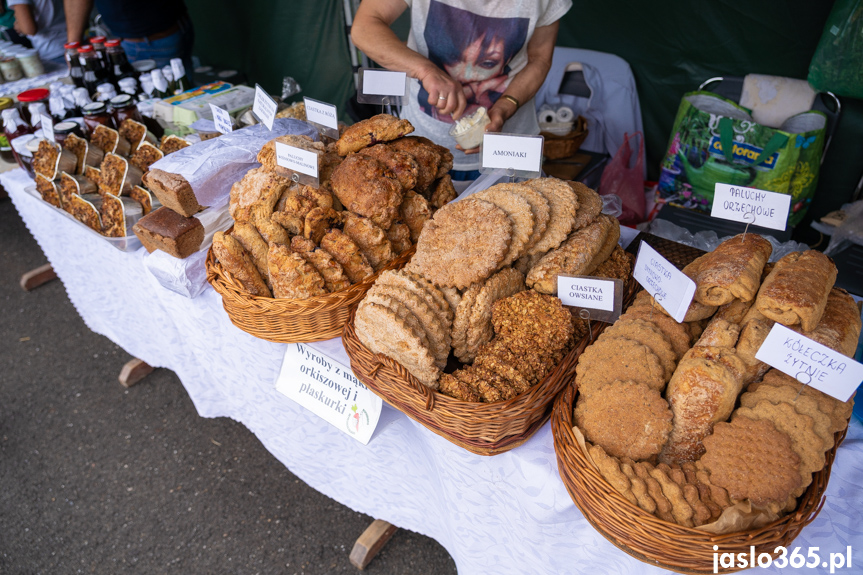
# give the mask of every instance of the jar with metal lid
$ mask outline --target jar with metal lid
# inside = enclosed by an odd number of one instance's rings
[[[78,56],[78,48],[80,48],[80,42],[75,41],[64,44],[64,57],[69,71],[69,75],[76,87],[84,87],[83,76],[84,74]]]
[[[35,103],[43,103],[47,107],[49,102],[50,92],[48,89],[42,88],[37,88],[22,92],[17,95],[18,102],[21,103],[21,114],[24,121],[31,125],[33,124],[29,111],[29,105]]]
[[[83,83],[89,94],[95,94],[97,86],[106,82],[109,80],[107,70],[103,67],[102,62],[94,51],[93,45],[82,46],[78,50],[79,61],[83,71]]]
[[[4,133],[10,145],[12,158],[22,167],[24,167],[14,147],[11,146],[14,140],[22,136],[32,134],[33,130],[21,117],[19,110],[14,107],[2,110],[0,116],[2,116]]]
[[[47,107],[44,102],[35,102],[27,105],[27,111],[30,118],[30,124],[34,129],[41,128],[41,115],[49,115]]]
[[[0,156],[5,161],[10,163],[15,161],[9,141],[5,134],[5,131],[0,131]],[[0,111],[12,108],[14,105],[12,98],[0,98]]]
[[[112,117],[105,102],[94,102],[84,106],[82,109],[84,123],[88,132],[92,134],[96,127],[101,124],[111,128],[115,128]]]
[[[45,70],[37,51],[34,49],[29,49],[21,52],[16,56],[22,68],[24,75],[28,78],[34,78],[45,74]]]
[[[113,97],[117,96],[117,92],[115,86],[110,83],[104,83],[97,86],[97,90],[96,99],[98,101],[106,102],[110,101]]]
[[[131,96],[127,94],[121,94],[111,99],[110,104],[113,110],[114,123],[119,127],[123,121],[127,119],[131,119],[139,123],[143,123],[143,119],[137,107],[135,99]]]
[[[55,141],[62,146],[69,135],[74,133],[75,135],[84,138],[80,125],[76,122],[72,121],[67,121],[65,122],[61,122],[54,125],[54,131]]]
[[[10,82],[19,80],[24,77],[23,70],[20,63],[15,56],[5,55],[0,61],[0,73],[5,81]]]
[[[98,36],[90,38],[90,44],[93,48],[94,52],[98,58],[103,70],[106,72],[106,75],[110,76],[110,65],[105,47],[106,37],[104,36]]]

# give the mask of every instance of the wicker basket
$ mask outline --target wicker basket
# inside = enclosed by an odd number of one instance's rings
[[[377,277],[379,272],[344,290],[303,300],[257,297],[246,292],[238,281],[225,271],[216,259],[211,246],[206,259],[207,280],[222,297],[223,305],[233,324],[242,330],[256,337],[278,343],[297,343],[327,340],[341,335],[351,311],[372,285]],[[401,268],[409,261],[416,249],[413,245],[381,270]]]
[[[587,122],[584,117],[578,116],[575,121],[572,130],[567,134],[562,136],[546,132],[540,132],[544,139],[543,150],[543,154],[547,159],[554,160],[570,157],[576,153],[586,138],[588,134]]]
[[[351,360],[351,369],[362,382],[385,401],[435,433],[473,453],[481,455],[495,455],[512,449],[524,443],[549,419],[554,399],[574,376],[577,359],[588,344],[600,334],[607,324],[594,321],[591,326],[591,337],[582,338],[545,379],[524,393],[506,401],[487,403],[462,401],[431,390],[419,382],[400,364],[388,357],[373,353],[360,342],[354,328],[354,309],[350,321],[344,326],[343,344]],[[634,297],[636,282],[630,281],[627,286],[627,299]]]
[[[774,557],[778,555],[774,550],[779,546],[788,547],[804,527],[814,520],[824,503],[823,495],[828,483],[831,467],[837,448],[845,436],[845,431],[837,433],[834,447],[826,453],[826,466],[813,476],[813,481],[801,498],[796,511],[760,528],[728,534],[716,535],[666,522],[630,503],[607,482],[587,459],[577,442],[573,429],[573,409],[577,394],[576,386],[570,383],[556,400],[552,416],[552,429],[560,474],[570,496],[588,521],[609,541],[628,554],[644,562],[682,573],[713,573],[713,553],[744,553],[749,557],[751,545],[755,547],[755,555],[767,553]],[[723,572],[739,570],[723,568]]]

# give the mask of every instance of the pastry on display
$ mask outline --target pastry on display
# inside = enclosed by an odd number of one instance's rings
[[[346,156],[351,153],[374,145],[381,142],[389,142],[407,135],[414,131],[414,127],[409,121],[400,119],[387,114],[380,114],[371,118],[356,123],[344,130],[336,144],[336,149],[339,155]]]
[[[42,139],[39,143],[37,152],[35,152],[32,165],[35,173],[40,175],[49,180],[54,180],[60,177],[61,172],[67,172],[74,173],[77,163],[77,158],[71,151],[61,148],[58,144]]]
[[[164,153],[151,143],[145,141],[132,153],[129,160],[131,164],[135,166],[143,172],[147,172],[151,165],[164,157]]]
[[[90,137],[90,141],[91,145],[98,147],[106,153],[111,153],[123,156],[128,156],[131,151],[131,146],[130,142],[121,136],[117,130],[100,124],[93,131]]]
[[[825,453],[835,445],[834,434],[847,428],[853,401],[841,402],[774,369],[754,357],[776,321],[851,358],[861,331],[860,312],[847,292],[834,287],[836,268],[827,256],[815,251],[794,252],[780,259],[775,265],[767,264],[772,244],[752,233],[726,239],[716,250],[695,260],[683,270],[696,282],[696,296],[683,323],[675,322],[645,291],[638,295],[630,308],[582,353],[575,371],[579,394],[573,418],[594,464],[611,485],[634,505],[667,521],[690,527],[715,522],[724,510],[746,501],[773,519],[793,511],[815,474],[826,465]]]
[[[164,206],[151,212],[136,222],[133,227],[133,231],[148,251],[152,252],[158,249],[180,259],[185,258],[199,250],[204,238],[204,228],[199,219],[192,217],[185,217]]]
[[[178,151],[191,145],[188,141],[175,135],[164,135],[160,142],[159,149],[166,155]]]
[[[72,132],[66,138],[63,144],[64,148],[76,155],[76,163],[75,174],[85,174],[85,168],[89,166],[95,168],[101,164],[104,154],[102,150],[96,146],[91,146],[88,140],[79,137]]]
[[[216,232],[213,239],[213,250],[220,263],[235,279],[241,283],[246,291],[253,295],[263,297],[272,297],[272,293],[249,255],[235,238],[222,232]]]
[[[36,176],[36,188],[43,200],[50,204],[62,209],[70,201],[71,197],[64,197],[64,195],[59,189],[58,183],[37,173]]]

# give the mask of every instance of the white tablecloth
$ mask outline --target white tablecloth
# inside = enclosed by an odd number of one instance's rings
[[[218,296],[210,287],[193,300],[163,289],[147,272],[142,263],[146,250],[127,253],[115,249],[22,190],[32,183],[20,169],[0,176],[22,218],[62,280],[73,304],[89,328],[111,339],[133,355],[154,366],[168,368],[177,373],[202,417],[226,416],[245,424],[274,456],[309,485],[350,508],[434,538],[450,552],[461,574],[588,573],[664,573],[632,558],[605,540],[585,519],[569,497],[558,474],[550,423],[520,448],[492,457],[476,456],[444,440],[386,405],[378,428],[369,445],[365,447],[277,392],[274,387],[286,346],[259,340],[232,326]],[[827,492],[827,502],[817,519],[794,542],[806,556],[808,546],[817,546],[822,557],[845,551],[848,545],[863,551],[863,425],[855,419],[837,456]]]

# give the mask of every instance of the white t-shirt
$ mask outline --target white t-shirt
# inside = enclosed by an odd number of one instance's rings
[[[411,29],[407,45],[461,82],[468,98],[467,116],[481,106],[488,108],[502,95],[512,79],[527,63],[527,45],[536,28],[550,25],[561,18],[572,6],[571,0],[542,0],[530,1],[508,0],[404,0],[411,8]],[[438,144],[447,146],[454,154],[454,170],[474,170],[479,168],[480,155],[467,155],[455,148],[455,141],[448,133],[453,123],[451,116],[438,116],[437,109],[428,104],[428,94],[417,80],[411,80],[409,102],[403,106],[401,115],[415,126],[415,134],[425,136]],[[534,101],[522,102],[520,108],[503,126],[502,133],[539,134]]]
[[[8,0],[7,4],[10,8],[15,5],[22,4],[30,5],[37,28],[37,34],[28,36],[42,61],[61,57],[64,53],[63,47],[67,37],[66,21],[63,5],[63,0]]]

